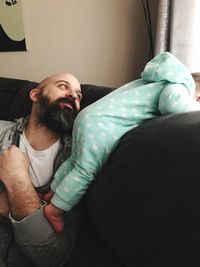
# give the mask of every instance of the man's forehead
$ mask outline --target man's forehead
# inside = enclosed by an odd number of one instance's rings
[[[72,75],[67,73],[57,74],[50,76],[45,79],[40,83],[41,87],[44,87],[49,84],[54,83],[65,82],[67,85],[75,87],[79,89],[80,91],[80,84],[78,80]]]
[[[63,74],[52,76],[52,79],[50,76],[50,80],[54,82],[62,81],[68,83],[68,84],[75,83],[79,84],[78,80],[73,76],[68,74]]]

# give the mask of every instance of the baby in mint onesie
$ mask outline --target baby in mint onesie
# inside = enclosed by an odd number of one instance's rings
[[[200,105],[195,98],[195,82],[188,70],[178,59],[168,52],[164,52],[156,56],[146,65],[144,70],[141,75],[141,79],[136,80],[122,86],[81,111],[77,117],[74,125],[72,153],[69,159],[60,166],[51,185],[54,194],[51,200],[52,205],[62,210],[69,211],[73,206],[77,204],[106,161],[111,153],[117,145],[120,139],[125,133],[141,124],[147,119],[151,119],[163,114],[200,110]]]

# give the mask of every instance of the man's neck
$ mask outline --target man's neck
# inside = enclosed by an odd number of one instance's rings
[[[58,134],[56,134],[46,127],[38,123],[36,119],[32,118],[30,118],[30,119],[25,130],[25,134],[28,141],[31,146],[34,150],[44,150],[48,148],[56,142],[60,137]]]

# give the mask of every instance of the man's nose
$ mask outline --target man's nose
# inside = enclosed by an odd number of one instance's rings
[[[71,98],[75,100],[77,97],[77,95],[75,91],[71,90],[70,89],[67,93],[66,91],[66,96]]]

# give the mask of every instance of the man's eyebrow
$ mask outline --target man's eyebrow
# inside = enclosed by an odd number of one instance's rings
[[[70,83],[65,80],[59,80],[54,83],[56,84],[60,82],[63,82],[70,86],[71,86]],[[79,88],[75,88],[78,93],[82,94],[81,90]]]
[[[59,80],[55,82],[56,84],[60,82],[63,82],[69,85],[71,84],[65,80]]]

